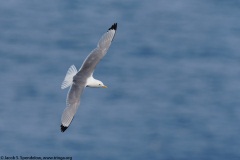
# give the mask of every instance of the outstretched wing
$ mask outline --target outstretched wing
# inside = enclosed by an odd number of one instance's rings
[[[69,126],[72,121],[80,103],[80,99],[81,95],[82,94],[85,87],[85,85],[80,85],[73,83],[70,89],[69,90],[67,97],[66,103],[66,107],[62,115],[61,122],[61,131],[64,132]]]
[[[114,23],[108,30],[101,38],[98,43],[97,47],[88,55],[80,69],[81,70],[77,73],[81,72],[86,74],[90,76],[89,74],[92,74],[96,66],[99,62],[105,55],[110,46],[116,32],[117,28],[117,23]]]

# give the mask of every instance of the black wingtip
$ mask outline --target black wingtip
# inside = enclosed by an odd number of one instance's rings
[[[61,124],[61,132],[63,132],[69,127],[66,127]]]
[[[117,23],[115,23],[107,30],[117,30]]]

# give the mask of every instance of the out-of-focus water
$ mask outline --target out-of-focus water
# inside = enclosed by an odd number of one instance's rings
[[[139,1],[112,1],[108,0],[102,1],[25,1],[10,0],[0,2],[0,95],[0,156],[70,156],[74,159],[103,160],[109,159],[168,160],[203,160],[207,159],[216,160],[231,160],[240,159],[240,21],[240,2],[236,0],[227,1],[221,0],[206,1],[176,0],[165,1],[161,0]],[[74,64],[79,68],[87,55],[96,45],[100,37],[114,22],[118,22],[118,30],[112,45],[108,53],[97,67],[94,77],[101,80],[110,88],[106,89],[85,89],[81,104],[72,124],[66,132],[60,133],[60,118],[65,106],[67,90],[61,90],[60,86],[69,66]]]

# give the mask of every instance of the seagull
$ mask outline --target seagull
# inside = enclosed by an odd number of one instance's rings
[[[68,128],[72,121],[80,103],[80,98],[82,94],[85,87],[102,88],[108,88],[101,81],[94,78],[93,75],[94,70],[96,66],[102,58],[106,55],[107,51],[108,50],[115,35],[117,28],[117,23],[114,23],[108,30],[100,39],[96,48],[92,50],[85,60],[84,61],[78,72],[76,68],[73,64],[70,68],[69,68],[67,72],[63,82],[62,81],[61,89],[66,89],[64,88],[70,87],[70,88],[67,95],[66,103],[66,107],[63,112],[61,119],[61,132],[63,132]]]

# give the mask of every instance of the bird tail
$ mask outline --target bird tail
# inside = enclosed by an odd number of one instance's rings
[[[77,70],[75,66],[73,65],[71,66],[70,67],[67,72],[63,82],[62,81],[61,89],[64,89],[72,85],[73,81],[73,77],[77,74]]]

